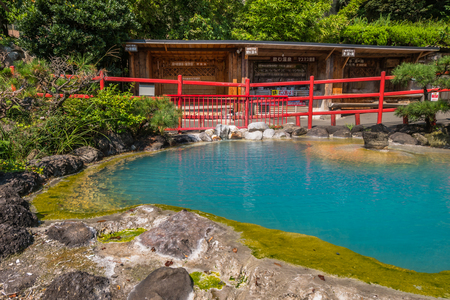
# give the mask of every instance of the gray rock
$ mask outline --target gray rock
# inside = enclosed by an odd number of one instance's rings
[[[236,132],[231,132],[229,136],[229,139],[232,140],[238,140],[243,138],[243,135],[241,131],[234,131]]]
[[[408,134],[399,132],[397,132],[389,136],[389,140],[395,143],[402,144],[411,145],[415,145],[419,144],[418,140],[417,140]]]
[[[37,158],[37,157],[40,153],[40,151],[36,149],[34,149],[27,155],[26,160],[26,161],[30,161],[36,158]]]
[[[255,123],[250,123],[248,126],[248,131],[251,132],[260,131],[262,132],[266,130],[267,129],[269,129],[269,125],[263,122],[253,122]]]
[[[357,132],[361,132],[365,130],[363,129],[365,129],[363,125],[356,125],[352,127],[351,132],[353,134]]]
[[[116,133],[111,133],[107,135],[100,138],[97,142],[97,146],[100,151],[106,156],[113,155],[129,151],[131,146],[135,142],[131,134],[127,132],[118,134]]]
[[[392,133],[392,130],[384,125],[382,124],[377,124],[368,128],[370,132],[377,132]]]
[[[153,143],[150,147],[145,149],[145,151],[157,151],[163,148],[164,146],[164,144],[160,142],[157,142]]]
[[[14,254],[23,250],[33,243],[33,237],[25,228],[21,227],[17,227],[11,226],[7,224],[0,224],[0,259],[5,258],[10,255]]]
[[[64,244],[69,247],[77,247],[89,245],[88,244],[95,236],[94,228],[93,230],[81,222],[71,221],[67,221],[55,224],[50,227],[47,232],[47,236],[51,239],[56,240]]]
[[[268,139],[273,138],[274,134],[275,134],[275,130],[271,129],[266,129],[263,133],[263,138]]]
[[[327,129],[320,127],[315,127],[308,131],[308,132],[306,135],[309,137],[326,138],[330,137],[328,132]]]
[[[356,132],[352,134],[352,138],[362,139],[363,137],[363,132],[359,131],[361,132]]]
[[[288,138],[290,137],[288,133],[287,133],[283,130],[276,130],[273,136],[274,139]]]
[[[333,135],[334,138],[351,138],[352,136],[351,131],[347,128],[343,128],[334,132]]]
[[[299,127],[301,128],[298,128],[293,131],[291,135],[294,137],[301,136],[307,134],[308,130],[305,128]]]
[[[205,133],[211,137],[212,137],[213,134],[214,136],[215,130],[213,129],[208,129],[204,131],[206,132]]]
[[[300,129],[301,127],[291,123],[290,123],[283,125],[283,127],[284,131],[290,135],[292,135],[292,133],[296,130]]]
[[[194,143],[202,140],[198,137],[191,134],[178,134],[180,135],[175,135],[170,138],[169,141],[170,146],[174,146],[182,144],[190,143]]]
[[[22,206],[27,209],[29,209],[29,203],[25,200],[20,197],[19,194],[9,187],[7,186],[0,186],[0,207],[3,205],[18,205]]]
[[[159,150],[169,144],[166,139],[165,137],[161,136],[157,135],[159,136],[144,136],[139,139],[136,143],[136,149],[142,151],[154,151]]]
[[[346,126],[327,126],[326,129],[327,130],[329,134],[333,134],[337,131],[348,129]]]
[[[397,131],[398,132],[409,134],[419,133],[423,133],[425,132],[425,128],[421,126],[412,124],[403,124],[398,126]]]
[[[134,288],[129,295],[127,299],[130,300],[157,300],[161,299],[168,300],[185,300],[189,299],[190,295],[193,291],[193,282],[187,271],[183,268],[176,268],[162,267],[154,271],[136,286]]]
[[[14,294],[14,293],[18,294],[25,290],[26,289],[34,285],[38,276],[34,274],[35,275],[27,275],[17,276],[10,279],[5,282],[4,283],[4,289],[7,295],[8,294]]]
[[[7,224],[13,226],[26,227],[30,227],[37,226],[39,222],[36,216],[30,211],[26,208],[20,205],[15,205],[8,204],[0,206],[0,224]]]
[[[420,145],[425,146],[429,145],[429,142],[427,138],[419,133],[413,133],[412,136],[414,138],[418,141]]]
[[[72,154],[73,155],[78,157],[86,164],[101,160],[103,157],[103,153],[99,150],[90,146],[83,146],[73,151]]]
[[[30,172],[24,172],[4,173],[0,172],[0,190],[6,189],[10,189],[19,195],[22,196],[26,195],[36,190],[41,186],[42,180],[38,174]]]
[[[384,132],[363,132],[363,136],[365,147],[368,149],[379,149],[377,150],[385,149],[389,144],[388,140],[389,134]]]
[[[234,125],[228,125],[230,130],[230,133],[233,133],[239,131],[239,128]]]
[[[263,136],[263,133],[260,131],[255,131],[253,132],[245,132],[244,135],[244,139],[249,140],[261,140]]]
[[[79,171],[83,168],[84,164],[82,160],[79,157],[71,155],[56,155],[52,156],[45,157],[39,160],[33,160],[29,163],[39,168],[43,168],[43,175],[45,178],[54,177],[59,177],[75,173]]]
[[[171,256],[178,259],[189,259],[189,257],[194,251],[198,249],[200,242],[208,238],[214,231],[218,227],[214,223],[193,213],[183,210],[173,215],[158,226],[149,230],[142,234],[138,238],[143,245],[150,248],[154,247],[159,254]]]
[[[218,124],[215,129],[215,134],[223,140],[229,139],[228,138],[228,134],[229,136],[230,129],[228,125],[220,124]]]
[[[98,300],[107,300],[111,299],[110,286],[109,280],[107,278],[98,276],[91,275],[85,272],[79,271],[68,273],[59,276],[49,285],[41,299],[44,300],[60,300],[64,299],[69,300],[81,299]]]
[[[207,133],[203,132],[201,133],[200,133],[199,137],[202,141],[207,142],[212,142],[212,140],[211,135],[210,137]]]

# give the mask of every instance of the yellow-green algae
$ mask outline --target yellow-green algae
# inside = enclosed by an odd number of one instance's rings
[[[193,281],[196,286],[203,290],[208,290],[212,288],[218,289],[220,290],[226,284],[221,281],[219,272],[211,272],[210,275],[203,272],[194,272],[190,274],[190,275]]]
[[[97,240],[103,243],[117,242],[121,242],[123,243],[131,241],[136,237],[145,232],[146,230],[143,228],[138,228],[134,229],[127,229],[109,234],[103,235],[98,235]]]
[[[236,231],[241,232],[242,242],[252,249],[254,256],[258,258],[272,258],[315,269],[338,276],[358,279],[368,283],[373,283],[393,288],[402,291],[436,297],[450,298],[450,270],[437,273],[421,273],[382,263],[375,259],[358,254],[348,249],[331,244],[312,236],[269,229],[254,224],[242,223],[198,211],[190,210],[214,221],[228,225]],[[101,188],[90,184],[89,177],[111,166],[118,167],[128,160],[144,155],[140,153],[118,157],[112,160],[90,168],[76,175],[68,177],[56,186],[36,196],[33,203],[42,219],[57,219],[88,218],[125,211],[130,208],[126,199],[107,199]],[[310,148],[309,155],[317,156],[330,162],[342,160],[352,161],[356,164],[363,163],[378,163],[383,162],[394,163],[417,163],[414,158],[406,153],[391,151],[387,153],[371,151],[369,156],[367,150],[346,144],[326,141],[322,142],[301,141],[307,143]],[[440,163],[448,163],[448,154],[444,159],[440,153],[429,158]],[[184,208],[163,205],[156,205],[164,209],[178,211]]]
[[[411,293],[435,297],[450,298],[450,270],[437,273],[421,273],[380,262],[373,258],[361,255],[346,248],[334,245],[312,236],[269,229],[255,224],[243,223],[195,210],[186,209],[214,221],[230,226],[236,231],[241,233],[242,243],[251,248],[254,256],[258,258],[271,258],[306,267],[319,270],[336,276],[358,279],[371,284],[376,284]],[[185,208],[164,205],[154,204],[162,209],[167,210],[179,211]],[[420,286],[421,290],[415,287]]]

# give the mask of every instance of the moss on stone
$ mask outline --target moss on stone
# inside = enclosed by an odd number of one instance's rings
[[[289,263],[318,270],[341,277],[358,279],[367,283],[380,285],[406,292],[436,297],[450,298],[450,270],[437,273],[422,273],[382,263],[373,258],[361,255],[346,248],[334,245],[315,237],[302,234],[286,232],[278,230],[268,229],[258,225],[233,221],[207,213],[187,209],[213,221],[230,226],[236,231],[241,233],[242,243],[251,248],[254,256],[258,258],[269,258],[281,260]],[[154,205],[166,210],[180,211],[184,208],[165,205]],[[341,255],[336,255],[337,251]]]
[[[208,290],[212,288],[218,289],[220,290],[226,284],[221,281],[220,277],[220,274],[216,272],[211,272],[210,275],[203,272],[194,272],[190,274],[190,275],[195,285],[202,290]]]
[[[103,243],[118,242],[119,242],[123,243],[132,241],[136,236],[138,236],[146,231],[144,228],[138,228],[134,229],[127,229],[109,234],[105,235],[98,235],[97,240]]]

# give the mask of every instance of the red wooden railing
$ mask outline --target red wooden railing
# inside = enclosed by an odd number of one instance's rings
[[[295,117],[297,125],[300,125],[300,116],[307,116],[309,129],[312,128],[313,116],[322,115],[331,115],[331,125],[336,125],[336,115],[355,114],[355,124],[360,125],[360,114],[377,113],[377,123],[382,123],[383,113],[394,112],[397,108],[383,108],[385,96],[398,96],[422,94],[424,90],[412,90],[389,92],[385,91],[386,80],[392,80],[394,76],[386,76],[384,70],[380,76],[375,77],[317,80],[312,75],[308,81],[297,81],[262,83],[255,83],[251,84],[249,78],[242,83],[192,81],[185,81],[180,74],[177,80],[118,77],[105,76],[101,71],[99,76],[93,79],[100,82],[100,89],[104,88],[106,82],[130,82],[141,83],[172,84],[177,85],[177,95],[167,95],[171,100],[183,112],[178,127],[173,130],[197,130],[211,128],[218,124],[228,123],[240,127],[247,127],[252,121],[263,121],[272,125],[284,125],[289,117]],[[379,92],[371,93],[344,94],[332,95],[313,95],[314,85],[340,83],[362,82],[379,81],[380,85]],[[342,99],[352,99],[354,98],[378,98],[378,107],[373,109],[359,109],[332,111],[314,111],[313,106],[314,101],[319,100]],[[295,86],[298,85],[309,85],[309,95],[301,97],[275,96],[260,96],[250,95],[250,87]],[[183,85],[192,85],[226,87],[239,87],[244,90],[242,95],[183,95]],[[288,112],[289,101],[304,101],[308,106],[306,112]],[[428,89],[429,92],[448,92],[450,89],[436,89]],[[91,95],[74,95],[70,97],[85,98],[94,97]],[[38,96],[44,96],[41,92]],[[50,98],[51,95],[44,95]]]

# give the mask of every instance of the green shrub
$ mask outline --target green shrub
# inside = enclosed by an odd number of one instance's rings
[[[438,101],[431,101],[413,102],[405,106],[399,107],[395,112],[395,116],[402,117],[406,117],[413,122],[423,120],[427,123],[427,128],[431,130],[431,127],[435,121],[435,117],[436,113],[441,112],[445,113],[450,110],[450,104],[446,101],[440,100]]]

